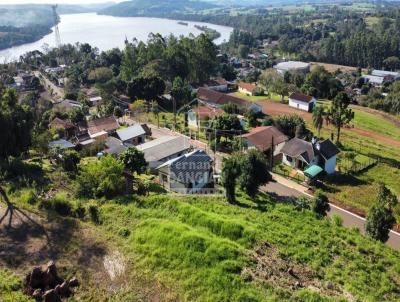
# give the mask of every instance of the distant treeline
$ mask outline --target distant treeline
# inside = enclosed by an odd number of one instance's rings
[[[40,39],[45,35],[51,32],[50,26],[39,25],[35,25],[35,26],[19,28],[15,27],[7,26],[0,26],[0,49],[5,49],[10,47],[24,44],[34,42]]]

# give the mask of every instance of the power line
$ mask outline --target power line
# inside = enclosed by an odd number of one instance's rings
[[[55,37],[56,47],[60,47],[61,45],[61,39],[58,24],[58,18],[57,9],[58,5],[56,4],[54,5],[52,5],[53,17],[55,25],[55,30],[54,28],[55,33]]]

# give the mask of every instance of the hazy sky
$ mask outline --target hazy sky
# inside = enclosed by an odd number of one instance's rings
[[[90,1],[84,0],[0,0],[0,4],[20,4],[27,3],[48,4],[88,4],[93,3],[112,2],[122,2],[122,0],[88,0]]]

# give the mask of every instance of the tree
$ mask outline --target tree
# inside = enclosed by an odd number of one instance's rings
[[[250,107],[250,109],[246,111],[245,116],[247,119],[250,126],[251,127],[256,127],[258,126],[258,122],[257,118],[258,114],[252,109]]]
[[[297,115],[281,115],[277,117],[276,117],[274,121],[277,128],[286,135],[290,138],[299,137],[300,131],[303,132],[307,132],[306,127],[306,125],[304,119]],[[303,135],[307,133],[301,133],[301,136],[305,136]]]
[[[240,44],[242,45],[239,45],[238,51],[239,55],[242,59],[246,59],[250,51],[249,47],[246,45]]]
[[[237,156],[233,155],[234,156],[223,158],[223,159],[221,175],[221,181],[222,185],[225,189],[225,195],[228,202],[232,204],[236,202],[235,190],[237,177],[239,176],[239,170],[240,168],[238,163]]]
[[[123,112],[121,108],[119,106],[115,106],[113,111],[113,115],[117,118],[121,118],[123,116]]]
[[[336,144],[340,144],[340,132],[342,127],[350,123],[354,118],[354,112],[349,108],[350,103],[350,99],[346,93],[342,92],[336,95],[327,114],[328,122],[333,124],[337,130],[336,137]]]
[[[176,122],[177,106],[182,106],[190,102],[191,98],[191,89],[189,85],[180,77],[178,76],[179,77],[175,77],[173,83],[171,91],[171,95],[173,103],[174,123],[174,129],[176,126]]]
[[[395,56],[393,56],[386,58],[383,62],[384,66],[385,64],[386,69],[393,70],[395,70],[399,68],[400,66],[400,60],[399,58]]]
[[[120,194],[124,191],[125,181],[123,176],[124,168],[124,163],[111,156],[102,156],[99,160],[80,165],[80,172],[76,182],[77,188],[77,195],[88,198],[95,198],[102,197],[111,198]]]
[[[396,220],[393,214],[393,208],[397,203],[397,199],[396,195],[391,192],[384,184],[380,183],[378,187],[377,201],[373,205],[369,211],[366,220],[365,229],[368,235],[374,239],[382,242],[386,242],[389,238],[390,231],[396,222]]]
[[[252,198],[255,197],[259,189],[260,185],[265,184],[273,178],[268,171],[268,167],[267,160],[262,152],[257,149],[251,149],[243,156],[240,162],[240,169],[239,184],[242,190]]]
[[[242,126],[239,119],[236,115],[232,114],[224,114],[226,113],[219,115],[215,116],[212,120],[210,120],[209,134],[215,134],[218,142],[222,136],[226,138],[233,135],[238,135],[238,131],[239,133],[242,129]]]
[[[0,94],[0,129],[2,129],[0,132],[0,150],[0,160],[7,160],[9,156],[19,156],[22,152],[26,151],[31,144],[32,138],[32,131],[34,122],[32,113],[30,109],[27,105],[22,105],[18,104],[18,98],[15,90],[7,88]]]
[[[315,212],[317,215],[322,216],[326,216],[328,211],[330,210],[329,200],[326,195],[319,191],[317,191],[313,199],[311,207],[314,213]]]
[[[93,82],[103,84],[107,82],[113,78],[113,72],[110,68],[106,67],[100,67],[93,70],[89,73],[88,79]]]
[[[284,97],[289,95],[291,92],[295,92],[297,89],[295,85],[286,83],[283,77],[279,74],[273,69],[268,69],[262,73],[260,79],[260,83],[264,86],[265,86],[268,91],[268,93],[275,93],[281,96],[281,102],[284,102]]]
[[[141,174],[145,172],[147,168],[147,163],[144,157],[144,153],[136,148],[134,147],[129,147],[129,148],[124,151],[124,152],[120,154],[119,158],[124,165],[126,169],[133,173],[136,172],[137,174]]]
[[[61,153],[61,163],[64,170],[70,172],[76,172],[78,169],[78,165],[81,159],[79,153],[73,150],[67,150]]]
[[[324,109],[322,106],[318,106],[314,108],[312,117],[313,125],[317,130],[318,132],[318,137],[320,137],[320,132],[322,128],[324,120],[324,113],[325,115]]]

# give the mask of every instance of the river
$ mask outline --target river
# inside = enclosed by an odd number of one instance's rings
[[[190,34],[198,35],[202,32],[194,27],[194,25],[205,25],[216,30],[221,33],[221,37],[213,41],[217,44],[227,41],[233,29],[229,27],[199,22],[184,21],[189,26],[178,24],[177,20],[141,17],[116,17],[101,15],[94,13],[84,13],[82,14],[76,14],[60,15],[61,20],[58,26],[60,31],[61,41],[63,44],[80,42],[88,43],[102,51],[117,47],[122,48],[126,37],[130,40],[135,38],[141,41],[146,41],[150,33],[159,33],[164,36],[172,34],[176,36],[187,36]],[[31,43],[25,44],[0,51],[0,62],[7,62],[18,59],[21,55],[29,51],[38,50],[42,51],[48,47],[55,47],[55,32],[45,36],[41,40]]]

